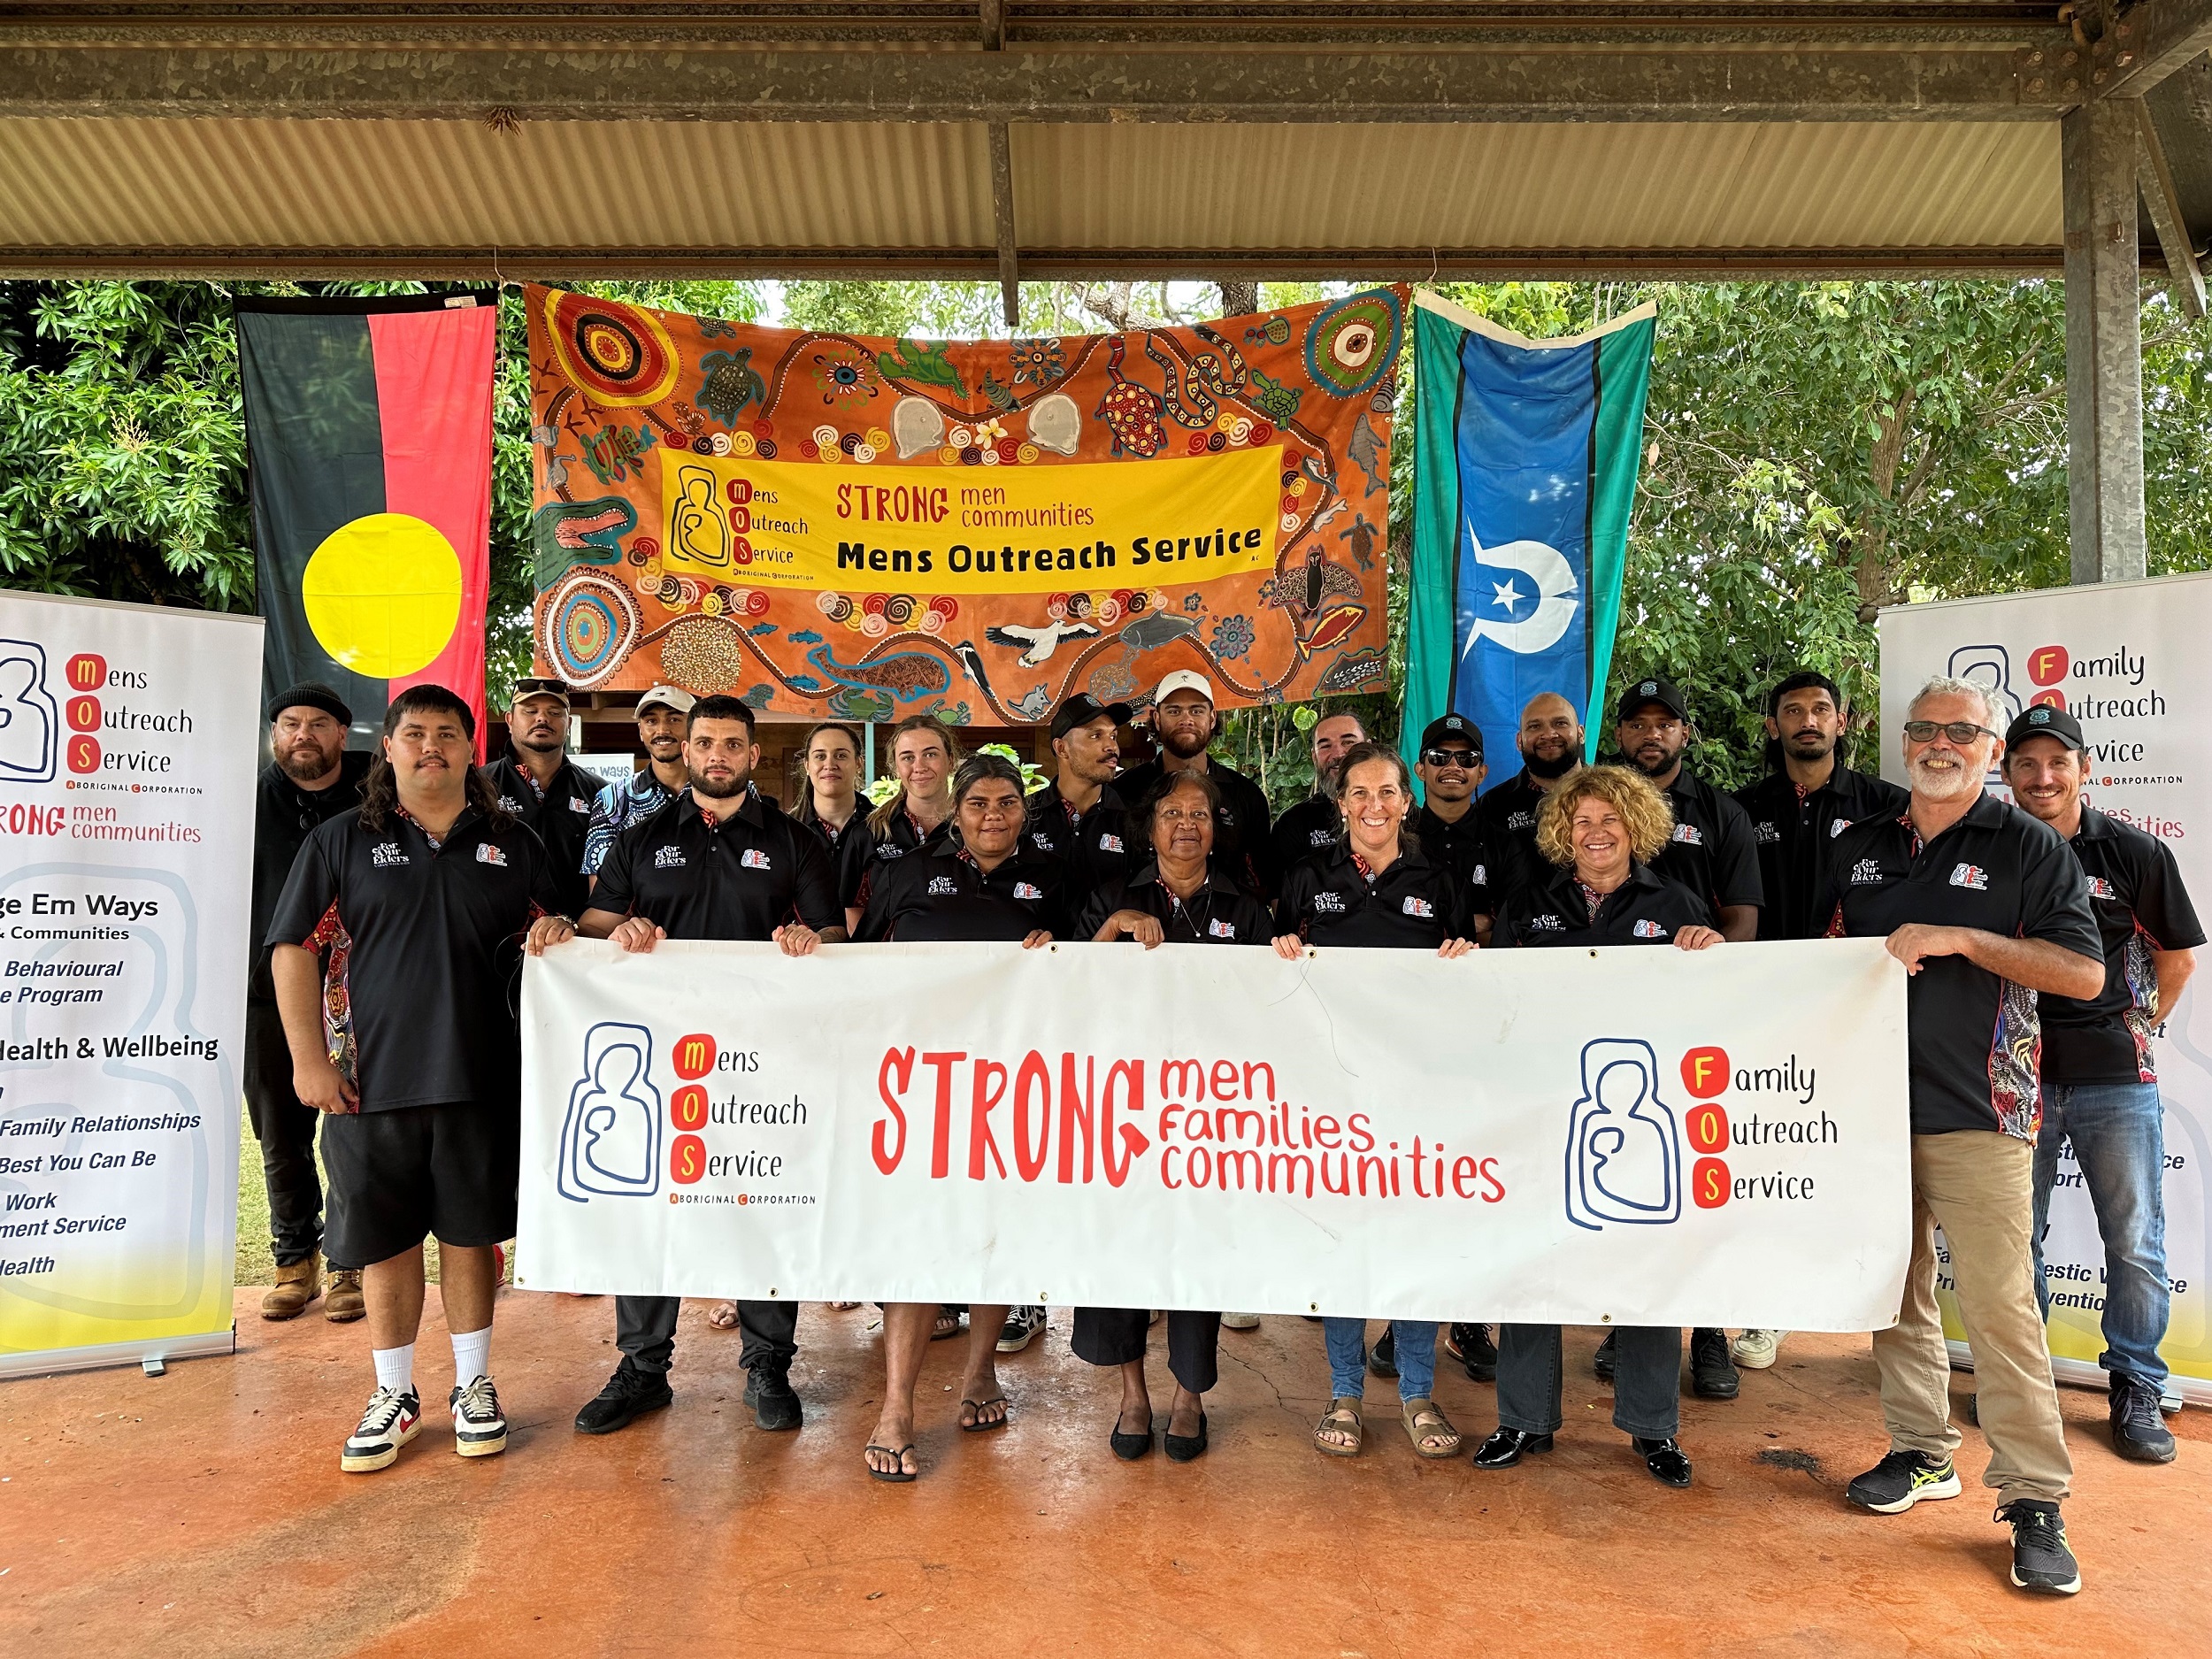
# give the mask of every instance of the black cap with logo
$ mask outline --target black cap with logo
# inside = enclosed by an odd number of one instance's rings
[[[1617,706],[1616,725],[1625,721],[1646,703],[1657,703],[1684,722],[1690,720],[1689,708],[1683,692],[1670,680],[1655,677],[1630,682]]]
[[[2012,722],[2004,733],[2004,742],[2009,749],[2030,738],[2047,735],[2057,738],[2070,749],[2078,750],[2087,748],[2082,729],[2075,717],[2064,709],[2039,704],[2028,708]]]
[[[1102,718],[1110,718],[1118,727],[1130,724],[1133,710],[1127,703],[1102,704],[1087,693],[1078,693],[1064,700],[1053,717],[1050,728],[1051,736],[1056,739],[1064,737],[1072,731]]]
[[[1455,740],[1471,744],[1477,758],[1482,757],[1484,751],[1483,737],[1479,726],[1460,714],[1448,713],[1432,721],[1423,731],[1420,748],[1425,752],[1447,741]]]

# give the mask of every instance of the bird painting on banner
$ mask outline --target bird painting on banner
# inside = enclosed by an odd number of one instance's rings
[[[1388,450],[1406,294],[1393,288],[1192,327],[1136,328],[1117,335],[940,342],[765,328],[649,311],[596,296],[530,288],[537,666],[583,690],[641,688],[659,681],[740,696],[764,713],[882,719],[924,712],[997,724],[1040,723],[1073,693],[1142,703],[1142,689],[1178,667],[1204,672],[1226,706],[1275,703],[1379,687],[1385,674],[1385,574],[1372,527],[1388,523]]]
[[[1540,693],[1564,695],[1580,720],[1603,692],[1618,615],[1629,514],[1637,473],[1656,312],[1647,305],[1581,337],[1531,342],[1425,294],[1416,313],[1417,373],[1423,387],[1417,461],[1423,484],[1416,517],[1405,730],[1414,735],[1448,710],[1476,721],[1489,754],[1511,756],[1522,708]],[[1494,783],[1512,776],[1511,766],[1492,766]]]
[[[263,673],[265,695],[308,680],[332,684],[355,710],[354,747],[373,742],[390,697],[413,683],[442,683],[470,701],[483,733],[484,623],[488,588],[496,293],[366,300],[239,299],[236,305],[258,595],[265,627]],[[552,528],[586,548],[608,521],[581,519]]]

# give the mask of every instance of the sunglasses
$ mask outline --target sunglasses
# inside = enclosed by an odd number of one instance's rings
[[[1989,729],[1970,722],[1939,723],[1926,720],[1909,720],[1903,726],[1904,735],[1911,741],[1924,743],[1932,741],[1939,731],[1955,745],[1964,747],[1971,744],[1979,737],[1997,738],[2000,734]]]
[[[1424,750],[1421,755],[1422,764],[1439,768],[1449,766],[1470,767],[1480,764],[1481,757],[1472,749],[1433,748]]]
[[[549,678],[522,678],[514,682],[511,703],[518,703],[530,696],[547,695],[557,697],[566,703],[570,697],[569,688],[564,681]]]

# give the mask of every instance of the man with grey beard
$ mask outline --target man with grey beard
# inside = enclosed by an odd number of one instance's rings
[[[2003,747],[1989,692],[1974,681],[1937,677],[1914,697],[1901,735],[1911,795],[1906,811],[1856,822],[1832,841],[1822,905],[1832,936],[1880,936],[1908,972],[1912,1251],[1897,1324],[1872,1338],[1891,1450],[1848,1486],[1849,1501],[1883,1515],[1962,1492],[1952,1456],[1962,1438],[1949,1418],[1948,1357],[1937,1301],[1938,1226],[1978,1375],[1980,1425],[1992,1455],[1984,1476],[2013,1532],[2012,1584],[2026,1590],[2071,1594],[2081,1584],[2059,1510],[2071,1475],[2035,1283],[2032,1248],[2032,1164],[2040,1116],[2038,993],[2092,999],[2104,989],[2102,949],[2081,866],[2050,826],[1985,793],[1983,781]]]

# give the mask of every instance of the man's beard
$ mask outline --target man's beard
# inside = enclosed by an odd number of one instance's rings
[[[1909,768],[1914,793],[1932,801],[1948,801],[1970,791],[1982,776],[1970,765],[1962,764],[1951,770],[1930,772],[1924,768],[1924,757],[1911,763]]]
[[[727,799],[742,793],[750,782],[749,774],[719,780],[712,780],[695,771],[690,772],[690,786],[696,795],[711,799]]]
[[[288,777],[300,783],[312,783],[326,776],[342,762],[342,750],[326,763],[322,750],[311,746],[293,749],[277,761],[280,768]]]
[[[1834,752],[1837,740],[1817,731],[1809,731],[1796,734],[1784,741],[1785,750],[1791,757],[1801,760],[1815,760],[1825,758]],[[1809,742],[1813,747],[1805,747]]]
[[[541,754],[558,751],[565,747],[565,737],[556,730],[539,739],[528,733],[518,733],[514,740],[518,747]]]
[[[1525,763],[1531,775],[1545,779],[1556,779],[1563,776],[1580,764],[1580,754],[1571,745],[1554,759],[1534,753],[1525,753]]]
[[[1654,764],[1644,759],[1640,754],[1632,754],[1627,757],[1635,770],[1648,779],[1655,780],[1673,769],[1680,760],[1682,751],[1676,751]]]
[[[1204,752],[1210,741],[1210,734],[1202,737],[1187,728],[1161,734],[1161,741],[1163,749],[1179,759],[1187,760]]]

